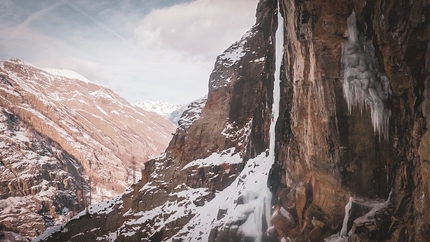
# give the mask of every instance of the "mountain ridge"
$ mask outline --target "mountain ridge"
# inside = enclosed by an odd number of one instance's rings
[[[61,70],[61,75],[54,75],[21,60],[0,61],[0,103],[3,127],[1,140],[5,141],[0,168],[3,175],[1,182],[1,205],[12,209],[1,211],[0,227],[8,234],[15,233],[31,238],[37,236],[36,232],[24,227],[34,223],[26,218],[47,216],[47,221],[36,219],[39,234],[43,231],[45,226],[51,226],[60,221],[56,217],[63,216],[63,221],[92,203],[111,198],[124,191],[126,187],[140,179],[140,171],[145,161],[162,152],[170,139],[175,126],[158,115],[135,108],[124,99],[109,89],[88,81],[76,79],[76,74],[72,79]],[[54,188],[54,196],[39,196]],[[25,213],[21,216],[10,211],[19,211],[20,207]],[[30,165],[27,169],[21,165],[26,162]],[[70,194],[66,196],[60,195],[65,192]],[[30,162],[35,159],[41,163]],[[16,222],[22,220],[22,225]]]

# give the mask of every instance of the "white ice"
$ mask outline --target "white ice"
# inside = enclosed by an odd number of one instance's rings
[[[391,113],[385,106],[384,101],[386,101],[390,93],[390,87],[388,78],[382,73],[377,70],[377,63],[374,54],[374,47],[370,42],[360,41],[356,24],[356,19],[354,11],[348,18],[348,42],[344,44],[342,51],[343,81],[343,87],[344,95],[348,105],[349,112],[351,112],[353,107],[357,107],[361,110],[367,106],[371,112],[371,120],[374,128],[374,132],[377,133],[387,141],[388,135],[389,121]]]
[[[262,237],[264,233],[263,229],[263,224],[261,218],[264,216],[267,227],[271,227],[271,204],[272,194],[267,186],[267,182],[270,169],[275,160],[275,128],[279,113],[280,91],[280,71],[283,53],[283,18],[278,10],[278,29],[276,33],[276,58],[275,62],[276,68],[274,74],[275,78],[273,94],[274,100],[273,99],[272,110],[274,119],[270,126],[269,160],[268,164],[269,166],[265,167],[265,177],[260,181],[265,183],[264,184],[262,193],[258,195],[258,204],[255,208],[254,216],[249,216],[245,224],[240,227],[240,230],[245,231],[254,231],[257,235],[255,242],[259,242],[262,241]],[[253,220],[256,222],[252,223],[248,222],[248,220]]]

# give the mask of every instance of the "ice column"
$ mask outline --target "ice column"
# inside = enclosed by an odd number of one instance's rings
[[[270,164],[265,181],[267,181],[271,166],[274,162],[275,144],[275,128],[277,119],[279,115],[280,89],[280,71],[283,54],[283,30],[284,26],[283,18],[278,10],[278,28],[276,32],[276,46],[275,65],[276,67],[274,75],[275,79],[274,83],[273,96],[274,100],[272,106],[273,117],[273,121],[270,126],[270,133],[269,156]],[[266,223],[269,228],[271,225],[270,218],[271,220],[271,203],[272,195],[268,187],[265,187],[264,196],[264,211]],[[260,242],[262,238],[262,230],[255,241]]]
[[[343,237],[347,237],[348,230],[347,229],[347,224],[349,219],[350,213],[350,212],[352,205],[353,198],[351,197],[350,196],[349,202],[346,204],[345,209],[345,214],[343,222],[343,225],[341,229],[340,236]]]
[[[371,118],[375,133],[387,140],[388,138],[389,119],[391,114],[390,110],[386,109],[384,102],[387,101],[390,91],[389,80],[385,75],[377,70],[377,66],[374,54],[374,46],[369,42],[360,41],[357,29],[355,12],[348,17],[348,42],[343,45],[342,54],[343,82],[343,87],[344,95],[348,105],[349,112],[351,112],[353,106],[358,106],[361,110],[366,106],[370,107],[371,113]]]

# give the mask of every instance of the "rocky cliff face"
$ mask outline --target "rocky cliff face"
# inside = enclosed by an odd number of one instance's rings
[[[170,139],[174,126],[168,121],[155,114],[135,109],[123,99],[111,91],[93,83],[76,79],[63,71],[43,70],[21,61],[0,61],[0,150],[0,207],[0,230],[10,237],[16,235],[17,240],[33,238],[43,232],[46,228],[55,224],[63,223],[89,205],[91,199],[93,203],[108,199],[123,192],[125,188],[140,178],[140,170],[146,160],[162,152]]]
[[[284,22],[285,39],[284,72],[282,76],[280,118],[277,125],[277,169],[282,175],[280,187],[277,193],[278,201],[277,206],[289,210],[294,216],[289,222],[275,224],[280,236],[296,238],[300,241],[318,241],[343,229],[345,238],[347,230],[352,232],[351,239],[355,241],[428,241],[430,237],[428,208],[423,207],[428,203],[429,179],[427,166],[430,148],[427,141],[429,74],[429,3],[425,1],[403,1],[399,2],[371,1],[280,1]],[[345,205],[351,199],[360,198],[376,204],[378,199],[386,200],[392,190],[391,204],[367,214],[366,219],[354,219],[367,213],[370,209],[361,210],[353,206],[350,217],[344,223]]]
[[[147,163],[140,182],[124,195],[111,203],[111,207],[100,209],[93,207],[94,212],[76,217],[73,221],[40,238],[47,241],[92,241],[137,241],[142,238],[151,241],[322,241],[424,241],[430,240],[429,219],[429,152],[428,126],[430,105],[429,100],[429,3],[425,1],[321,1],[261,0],[257,8],[257,24],[240,40],[219,56],[210,79],[208,99],[197,119],[190,124],[179,127],[164,155]],[[275,163],[272,167],[264,151],[268,148],[269,126],[272,100],[274,61],[274,36],[277,24],[277,5],[283,18],[281,25],[284,31],[284,50],[281,71],[281,93],[279,115],[276,125]],[[267,184],[273,193],[272,208],[260,204]],[[272,219],[265,219],[270,212]]]

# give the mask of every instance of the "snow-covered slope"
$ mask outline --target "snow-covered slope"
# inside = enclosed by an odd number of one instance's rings
[[[92,81],[90,81],[86,78],[78,73],[75,72],[70,70],[62,69],[43,68],[42,70],[55,76],[65,77],[66,78],[71,79],[75,79],[86,82],[90,83]]]
[[[41,233],[49,226],[60,223],[65,223],[72,216],[85,208],[87,201],[84,196],[89,193],[89,185],[83,172],[83,167],[77,160],[62,149],[59,145],[43,135],[34,131],[31,125],[26,123],[7,109],[0,107],[0,229],[1,241],[25,241]]]
[[[41,201],[48,197],[44,192],[56,189],[52,194],[58,194],[58,191],[71,192],[71,200],[58,202],[75,213],[84,208],[85,204],[97,202],[110,198],[122,192],[130,185],[140,179],[140,171],[144,166],[144,162],[164,151],[175,128],[173,124],[156,114],[134,107],[121,97],[112,91],[89,81],[78,74],[64,70],[40,69],[19,59],[9,61],[0,61],[0,121],[0,144],[2,148],[0,160],[0,206],[8,206],[10,210],[2,210],[0,216],[0,228],[21,233],[26,236],[35,236],[28,230],[21,230],[23,224],[15,223],[10,215],[15,211],[28,211],[28,216],[44,209]],[[66,214],[65,220],[70,214],[61,212],[54,205],[47,221],[54,221],[59,214]],[[48,222],[39,228],[39,232],[43,232],[45,226],[52,226],[55,222]],[[88,185],[92,185],[91,200],[89,193]],[[25,199],[30,202],[13,202]],[[34,208],[26,207],[33,203]],[[53,206],[46,205],[48,210]]]

